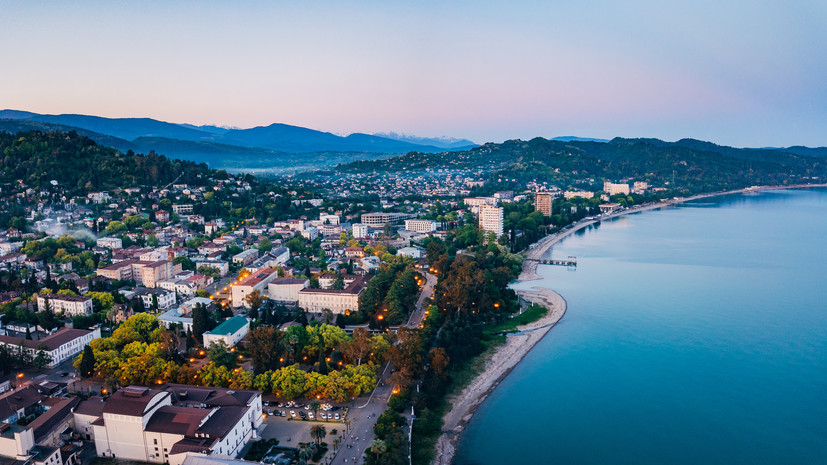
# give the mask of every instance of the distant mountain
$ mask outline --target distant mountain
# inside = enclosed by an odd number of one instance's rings
[[[163,137],[187,140],[200,140],[211,137],[209,133],[184,127],[180,125],[147,118],[108,118],[93,116],[71,114],[57,115],[45,115],[27,112],[22,112],[14,110],[1,110],[0,118],[28,120],[51,123],[80,128],[130,141],[142,136]]]
[[[373,134],[376,136],[415,144],[426,145],[447,149],[466,150],[480,145],[466,139],[460,139],[448,137],[434,137],[432,138],[420,137],[392,132],[387,133],[381,133]]]
[[[293,153],[320,152],[354,152],[398,154],[414,151],[430,153],[456,149],[451,147],[412,142],[379,136],[356,133],[346,137],[337,136],[331,133],[279,123],[247,129],[228,129],[215,126],[200,126],[170,123],[148,118],[108,118],[75,114],[47,115],[15,110],[1,110],[0,119],[10,119],[55,124],[82,129],[128,141],[133,141],[139,138],[161,138],[167,140],[163,145],[169,149],[172,145],[167,141],[171,139],[196,142],[211,142],[234,146],[265,149]],[[167,154],[174,157],[177,153],[171,152]]]
[[[574,141],[597,142],[609,142],[609,140],[603,139],[589,138],[585,138],[573,136],[561,136],[555,137],[550,140],[568,142]]]

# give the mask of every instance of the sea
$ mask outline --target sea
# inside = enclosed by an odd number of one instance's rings
[[[577,257],[577,268],[539,265],[540,280],[514,285],[519,288],[543,287],[558,291],[568,302],[568,312],[479,408],[460,441],[455,464],[561,464],[568,465],[827,464],[827,189],[804,189],[765,191],[708,198],[605,221],[574,234],[553,248],[552,258]]]

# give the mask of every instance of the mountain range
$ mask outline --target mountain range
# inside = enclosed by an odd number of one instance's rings
[[[230,169],[271,167],[277,169],[300,169],[311,162],[310,166],[331,165],[361,159],[370,160],[414,151],[428,153],[468,149],[477,146],[473,142],[461,139],[428,139],[394,134],[378,135],[356,133],[345,136],[280,123],[246,129],[171,123],[148,118],[112,118],[75,114],[48,115],[16,110],[1,110],[0,115],[0,131],[15,132],[30,130],[53,131],[75,131],[101,144],[123,151],[131,150],[143,152],[153,151],[175,158],[207,163],[211,168]]]

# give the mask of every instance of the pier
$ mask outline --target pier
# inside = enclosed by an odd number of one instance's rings
[[[526,258],[525,261],[531,261],[535,262],[539,264],[551,265],[564,266],[577,266],[577,256],[568,256],[566,260],[554,259],[540,259]]]

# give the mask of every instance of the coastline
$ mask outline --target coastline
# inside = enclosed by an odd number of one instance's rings
[[[470,383],[460,394],[449,400],[452,405],[448,413],[444,416],[442,432],[436,443],[435,457],[432,463],[438,465],[451,465],[456,451],[456,447],[466,426],[485,399],[531,350],[563,317],[567,308],[566,300],[554,290],[536,287],[531,290],[517,290],[517,294],[528,302],[544,306],[549,310],[545,316],[536,321],[518,328],[519,333],[508,338],[506,344],[498,348],[486,363],[485,370]],[[595,219],[579,221],[567,229],[543,238],[527,251],[525,258],[539,259],[546,255],[553,246],[572,234],[600,221],[634,213],[665,208],[689,201],[718,196],[778,189],[797,189],[827,187],[827,183],[783,186],[758,186],[742,189],[702,194],[683,198],[676,198],[655,204],[648,204],[630,208]],[[517,283],[542,279],[536,272],[538,263],[530,260],[524,260],[521,273],[517,279]]]

